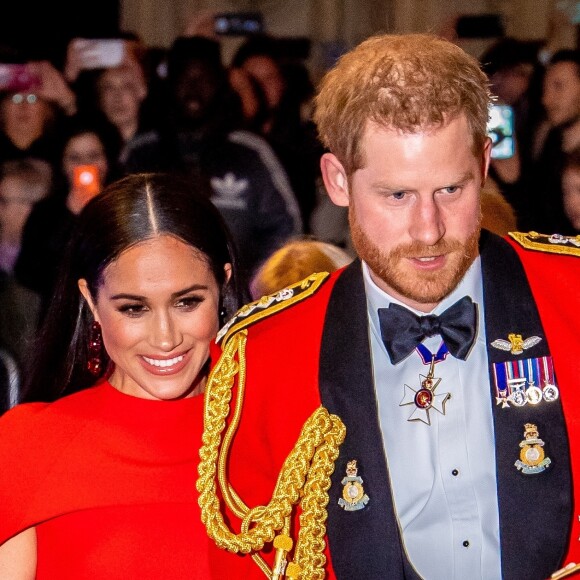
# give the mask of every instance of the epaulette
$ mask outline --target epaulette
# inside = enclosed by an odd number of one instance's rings
[[[240,308],[236,313],[219,331],[216,338],[216,344],[223,340],[224,345],[232,335],[264,318],[268,317],[297,303],[313,295],[328,277],[329,273],[323,272],[321,273],[314,273],[302,280],[273,294],[265,296]]]
[[[564,254],[573,256],[580,257],[580,235],[574,236],[566,236],[559,234],[543,234],[533,231],[527,233],[519,232],[509,232],[509,236],[523,247],[530,250],[548,253]]]

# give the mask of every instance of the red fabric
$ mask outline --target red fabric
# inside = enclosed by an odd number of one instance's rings
[[[573,523],[569,549],[565,562],[580,562],[580,259],[569,256],[526,250],[510,239],[509,241],[519,254],[525,269],[540,315],[552,354],[569,436],[575,501]]]
[[[250,327],[246,353],[247,367],[246,388],[241,421],[230,452],[229,479],[233,487],[249,507],[267,504],[271,498],[274,486],[283,463],[295,444],[305,421],[321,405],[318,384],[318,365],[324,316],[336,274],[316,292],[316,299],[308,299]],[[238,578],[263,580],[264,575],[250,557],[227,553],[212,545],[210,549],[210,565],[213,578]],[[327,549],[327,578],[334,578]],[[239,522],[229,513],[235,531],[239,531]],[[220,350],[216,348],[211,360],[217,360]],[[272,344],[272,337],[280,338],[280,343]],[[291,372],[287,367],[287,361],[291,361]],[[295,528],[291,536],[296,537]],[[271,554],[267,559],[271,565]],[[308,358],[302,355],[308,351]]]
[[[38,579],[152,579],[208,578],[207,549],[208,541],[200,519],[195,486],[202,425],[202,397],[166,402],[140,399],[122,394],[107,383],[102,384],[50,404],[22,404],[0,417],[0,543],[30,526],[36,526],[38,541]]]
[[[294,444],[305,421],[320,404],[318,384],[318,364],[323,323],[330,292],[336,278],[336,273],[329,282],[323,285],[315,296],[249,328],[247,348],[247,384],[241,423],[230,453],[229,479],[246,504],[252,507],[268,503],[282,463]],[[580,262],[576,258],[528,251],[513,244],[521,258],[537,303],[553,356],[570,438],[573,473],[580,474],[580,409],[579,403],[580,357]],[[264,578],[250,558],[222,552],[212,545],[210,549],[210,568],[217,578],[226,577],[228,569],[235,578]],[[567,561],[580,562],[580,511],[577,499]],[[580,475],[574,478],[575,497],[580,498]],[[327,578],[335,578],[327,551]],[[216,348],[211,360],[217,360],[220,350]],[[236,519],[229,514],[230,519],[237,525]]]

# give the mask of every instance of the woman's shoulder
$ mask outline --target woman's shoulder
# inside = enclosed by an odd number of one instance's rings
[[[52,429],[54,423],[58,423],[65,416],[69,419],[75,415],[81,418],[85,413],[95,409],[93,405],[102,394],[104,386],[97,386],[69,395],[50,403],[42,402],[21,403],[15,406],[0,417],[0,441],[6,436],[28,431],[32,429],[37,433],[44,426]]]
[[[26,429],[34,424],[40,413],[50,405],[49,403],[21,403],[6,411],[0,418],[0,441],[5,439],[5,437],[14,434],[22,428]]]

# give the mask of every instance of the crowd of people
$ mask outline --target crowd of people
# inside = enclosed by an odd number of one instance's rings
[[[301,113],[312,92],[304,62],[286,62],[275,38],[264,36],[248,38],[229,67],[224,64],[219,40],[199,35],[179,38],[159,57],[133,34],[125,33],[118,39],[123,45],[122,59],[104,64],[93,54],[89,59],[83,39],[71,39],[62,68],[47,61],[26,61],[26,54],[5,50],[7,64],[26,67],[29,85],[20,78],[16,86],[8,84],[0,90],[0,168],[7,184],[12,180],[13,163],[43,165],[41,194],[34,184],[17,197],[8,191],[2,194],[2,225],[0,229],[0,267],[2,279],[3,312],[28,312],[27,324],[10,324],[11,332],[4,330],[0,347],[12,355],[25,380],[28,364],[23,358],[23,346],[32,337],[34,315],[39,325],[53,296],[60,262],[79,213],[89,199],[118,178],[135,173],[167,172],[192,178],[222,213],[238,247],[241,274],[249,284],[258,267],[287,241],[310,233],[310,217],[317,197],[319,145],[311,121]],[[303,72],[299,91],[293,85],[296,74],[285,70]],[[90,184],[81,183],[92,175]]]
[[[580,244],[580,49],[565,49],[546,56],[540,43],[502,38],[477,60],[451,41],[434,35],[376,35],[343,55],[315,89],[304,63],[286,57],[279,39],[260,34],[248,37],[227,64],[218,39],[202,35],[179,36],[160,57],[129,32],[115,40],[119,58],[106,64],[89,59],[78,38],[70,41],[63,67],[6,51],[11,64],[26,65],[27,81],[0,89],[0,500],[0,577],[15,580],[41,578],[254,578],[395,578],[543,578],[580,556],[576,472],[580,468],[574,384],[579,373],[576,330]],[[487,130],[491,104],[509,105],[514,117],[514,154],[497,159]],[[568,295],[565,304],[555,300],[555,289]]]

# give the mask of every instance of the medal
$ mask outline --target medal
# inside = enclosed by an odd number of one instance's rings
[[[555,401],[559,398],[559,391],[556,383],[552,359],[549,355],[535,358],[515,360],[498,363],[493,363],[493,375],[496,399],[496,403],[504,408],[509,408],[511,404],[516,407],[522,407],[528,404],[537,405],[543,401],[549,403]]]
[[[544,443],[539,437],[539,433],[536,425],[527,422],[524,426],[524,438],[519,445],[521,449],[520,454],[520,459],[516,461],[514,465],[525,475],[541,473],[551,465],[551,459],[546,457],[543,449]]]
[[[343,490],[342,497],[338,501],[339,506],[346,511],[356,511],[362,509],[367,505],[369,498],[364,491],[362,478],[357,475],[358,471],[357,466],[357,460],[352,460],[347,463],[346,474],[348,475],[342,479]]]
[[[441,381],[441,378],[435,378],[434,373],[435,363],[445,359],[448,353],[444,343],[442,343],[436,355],[431,353],[423,345],[419,345],[417,349],[424,363],[430,365],[429,370],[427,375],[420,375],[420,387],[417,391],[408,385],[404,384],[404,394],[399,406],[404,406],[414,404],[415,408],[409,417],[407,421],[420,421],[430,426],[430,420],[429,411],[433,409],[443,415],[445,414],[445,405],[451,396],[450,393],[444,393],[436,394],[435,390]],[[426,362],[426,354],[431,355],[429,363]]]

